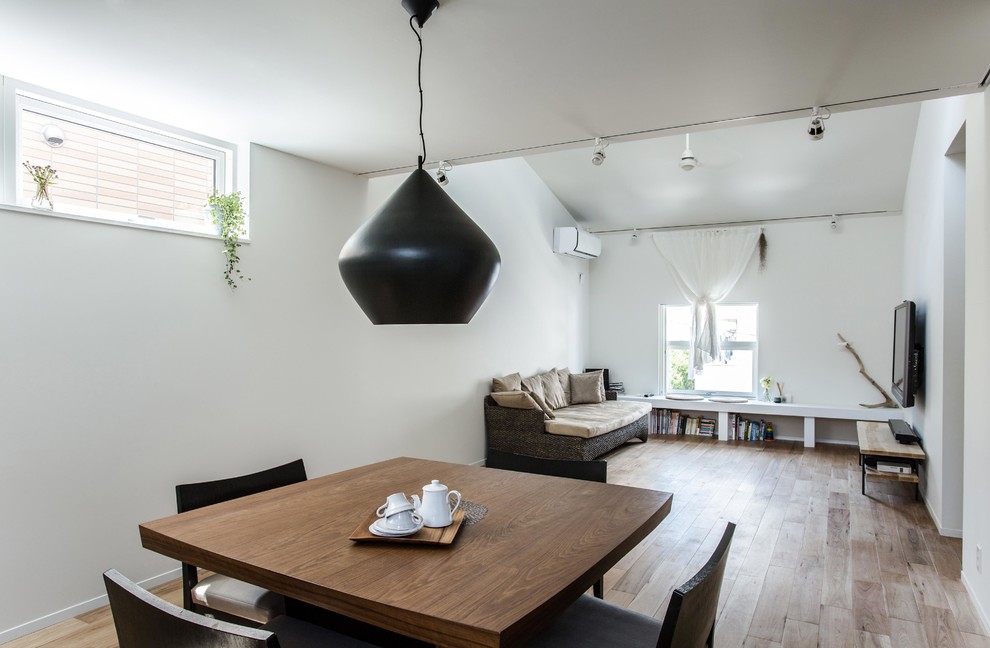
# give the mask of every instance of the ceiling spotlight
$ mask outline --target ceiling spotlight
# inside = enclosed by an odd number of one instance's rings
[[[42,138],[50,147],[56,148],[62,146],[64,142],[64,134],[61,128],[53,124],[44,126],[41,132]]]
[[[438,183],[442,186],[446,186],[449,181],[447,173],[452,170],[452,165],[446,161],[441,161],[436,172],[436,178]]]
[[[699,163],[690,147],[690,135],[686,133],[686,147],[681,156],[679,163],[679,165],[682,170],[689,171],[693,170]]]
[[[605,160],[606,156],[604,150],[609,144],[607,139],[600,137],[596,137],[595,144],[595,148],[591,160],[593,165],[600,166]]]
[[[813,141],[817,141],[823,139],[825,130],[824,121],[828,119],[831,114],[829,108],[815,106],[812,110],[812,117],[807,131],[809,138]]]
[[[834,231],[838,229],[838,219],[837,215],[833,215],[830,222],[830,228]]]

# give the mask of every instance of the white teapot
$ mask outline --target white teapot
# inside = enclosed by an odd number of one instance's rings
[[[436,528],[449,526],[452,522],[452,514],[458,509],[461,502],[461,494],[457,491],[450,491],[447,486],[440,484],[439,480],[432,480],[431,484],[425,485],[423,489],[423,495],[422,502],[416,494],[412,495],[412,501],[417,512],[423,519],[424,526]],[[456,501],[452,508],[450,504],[450,497],[456,495]]]

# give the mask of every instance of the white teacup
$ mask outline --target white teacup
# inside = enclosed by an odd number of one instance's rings
[[[406,497],[404,493],[395,493],[388,496],[386,503],[382,505],[377,509],[376,513],[378,517],[387,517],[400,512],[414,510],[414,506]]]
[[[406,531],[414,529],[421,525],[423,521],[422,517],[412,509],[389,514],[385,518],[385,525],[388,529],[396,531]]]

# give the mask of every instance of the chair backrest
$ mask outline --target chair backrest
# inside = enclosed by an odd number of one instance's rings
[[[607,462],[603,460],[593,460],[589,461],[550,459],[516,454],[489,449],[486,459],[486,467],[545,475],[554,476],[605,483],[607,476]]]
[[[307,480],[303,459],[299,459],[283,465],[246,475],[211,481],[178,485],[176,487],[177,508],[179,513],[296,483]]]
[[[273,633],[208,618],[178,607],[153,595],[129,580],[116,571],[111,569],[103,574],[120,648],[209,648],[220,646],[227,648],[279,648],[279,642]]]
[[[694,577],[674,590],[663,622],[657,648],[700,648],[704,646],[713,646],[717,606],[729,549],[736,524],[729,522],[715,551],[708,561]]]

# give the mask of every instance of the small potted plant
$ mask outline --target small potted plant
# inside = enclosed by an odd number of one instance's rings
[[[31,203],[31,207],[53,210],[53,205],[49,191],[50,187],[56,184],[54,181],[57,177],[57,171],[49,165],[42,166],[38,165],[31,165],[29,161],[24,161],[23,166],[27,169],[35,184],[35,194]]]
[[[769,402],[770,400],[770,390],[774,382],[773,376],[766,376],[760,379],[760,385],[762,389],[762,400]]]
[[[223,243],[223,253],[226,259],[225,279],[232,290],[238,288],[237,281],[250,280],[252,279],[243,275],[238,266],[240,260],[237,252],[240,247],[239,237],[246,234],[245,220],[248,215],[244,210],[240,191],[230,194],[220,194],[215,189],[208,199],[208,205],[212,210],[214,223]]]

